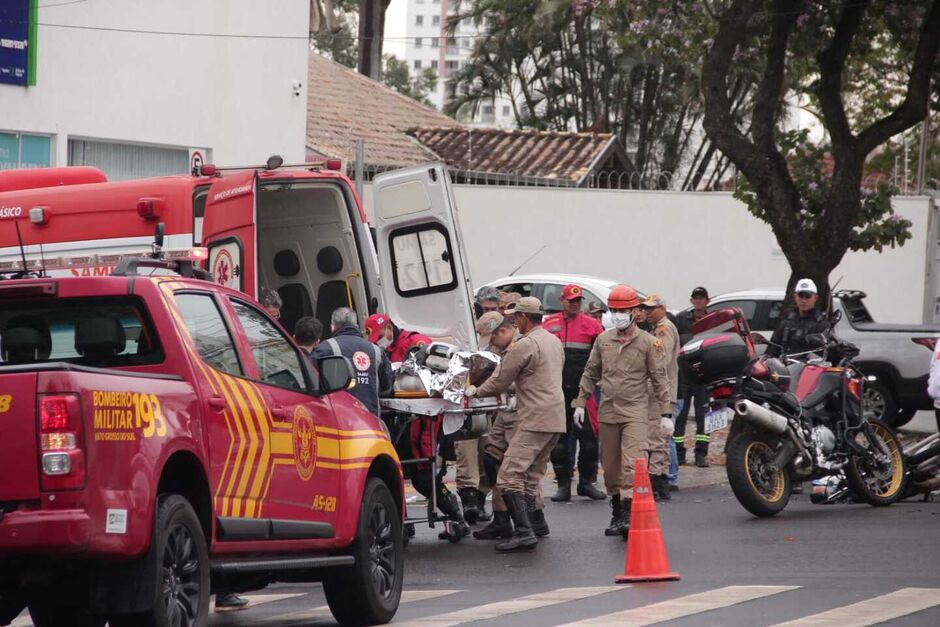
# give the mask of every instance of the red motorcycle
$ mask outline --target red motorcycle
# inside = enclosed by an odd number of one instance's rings
[[[790,498],[792,482],[809,481],[843,472],[856,499],[877,506],[889,506],[903,495],[906,476],[901,444],[892,429],[880,420],[866,419],[861,407],[866,378],[851,361],[859,352],[855,345],[838,340],[832,334],[809,336],[825,359],[800,361],[785,356],[780,359],[756,355],[754,338],[740,309],[722,309],[710,314],[692,326],[693,339],[680,349],[679,362],[685,376],[709,389],[713,400],[706,422],[713,428],[732,425],[725,451],[727,476],[736,498],[750,513],[763,518],[782,512]]]

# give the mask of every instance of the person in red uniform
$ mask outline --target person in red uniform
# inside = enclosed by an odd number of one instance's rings
[[[563,286],[561,297],[562,311],[546,317],[542,327],[556,336],[563,343],[565,358],[562,383],[567,417],[566,432],[559,440],[552,452],[551,459],[555,471],[558,489],[552,500],[558,502],[571,500],[571,484],[576,448],[579,480],[576,494],[596,500],[604,500],[607,496],[595,486],[598,464],[598,437],[594,426],[582,418],[579,423],[574,420],[571,402],[578,397],[580,380],[596,338],[605,330],[596,319],[582,312],[583,294],[579,285],[571,284]]]
[[[383,313],[375,313],[365,321],[365,330],[369,340],[385,350],[391,362],[401,362],[412,348],[422,345],[427,346],[434,342],[431,338],[418,332],[403,330],[397,327],[388,315]]]

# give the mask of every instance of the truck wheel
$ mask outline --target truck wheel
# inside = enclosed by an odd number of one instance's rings
[[[105,617],[93,615],[88,608],[67,605],[29,605],[29,614],[35,627],[103,627],[105,623]]]
[[[143,613],[110,617],[109,624],[113,627],[189,627],[206,624],[208,614],[210,581],[208,551],[201,525],[191,505],[184,497],[175,494],[162,496],[159,501],[152,541],[156,556],[157,570],[149,575],[156,577],[156,595],[152,609]]]
[[[337,569],[329,573],[323,582],[324,591],[333,616],[341,625],[359,625],[382,624],[389,622],[395,614],[399,605],[403,579],[403,555],[401,518],[391,493],[385,483],[374,477],[368,480],[363,495],[358,532],[351,551],[356,560],[355,566]]]
[[[874,381],[866,382],[864,387],[863,410],[865,417],[869,419],[882,420],[890,425],[894,424],[898,414],[897,406],[892,392],[888,386],[879,379]]]

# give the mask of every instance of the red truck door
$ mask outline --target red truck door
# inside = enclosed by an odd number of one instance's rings
[[[397,325],[404,329],[420,331],[436,339],[451,341],[460,346],[475,350],[477,345],[472,306],[472,298],[461,235],[458,226],[455,204],[446,167],[440,163],[392,171],[376,176],[373,182],[376,239],[382,290],[386,311]]]
[[[312,394],[313,382],[306,379],[313,369],[302,363],[308,358],[287,339],[282,329],[255,305],[239,298],[228,298],[232,313],[242,329],[248,355],[244,361],[253,361],[253,371],[249,376],[255,380],[267,410],[268,421],[261,426],[265,440],[258,473],[269,477],[264,493],[263,518],[311,521],[315,524],[308,528],[298,527],[309,538],[332,538],[339,496],[340,455],[337,425],[330,399]]]
[[[257,269],[256,208],[257,174],[253,171],[238,172],[214,181],[209,190],[206,202],[203,224],[205,243],[209,251],[208,268],[217,283],[253,295],[257,294]]]

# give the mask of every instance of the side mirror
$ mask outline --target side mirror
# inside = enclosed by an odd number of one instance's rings
[[[827,340],[823,334],[816,333],[814,334],[808,334],[806,337],[806,343],[815,349],[822,348],[827,345]]]
[[[843,313],[841,309],[835,309],[829,317],[830,324],[834,326],[835,324],[839,322],[842,318]]]
[[[765,345],[769,344],[769,340],[765,336],[760,333],[756,332],[751,332],[750,335],[751,342],[755,345]]]
[[[348,387],[353,379],[354,373],[352,365],[348,359],[342,356],[330,355],[317,359],[316,366],[319,373],[319,391],[322,395],[345,389]]]

